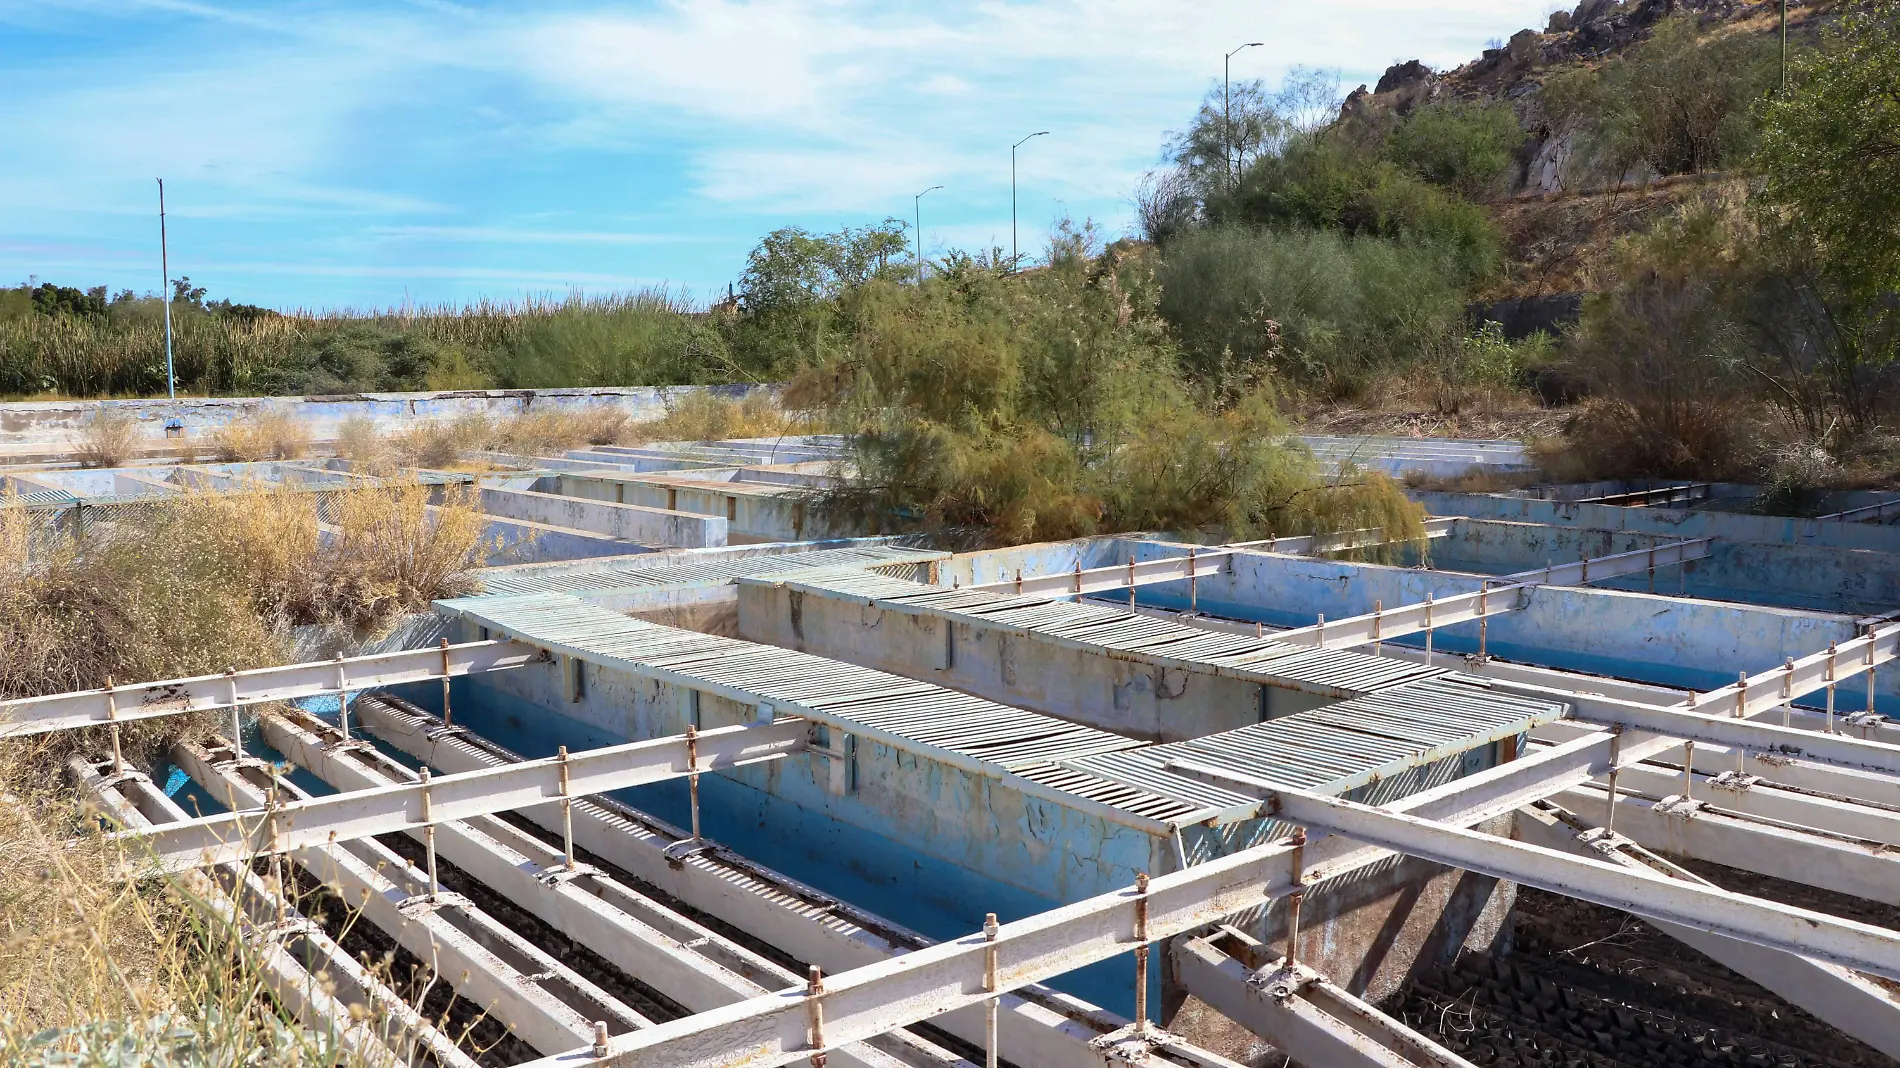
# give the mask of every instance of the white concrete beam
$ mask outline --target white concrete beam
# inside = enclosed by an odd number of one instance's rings
[[[234,864],[211,874],[196,869],[182,874],[177,883],[185,898],[214,923],[237,934],[254,951],[260,977],[275,999],[308,1029],[331,1035],[340,1047],[374,1068],[394,1068],[412,1061],[414,1052],[425,1052],[443,1068],[475,1068],[475,1061],[373,976],[254,872]],[[121,827],[138,828],[185,819],[187,814],[139,772],[109,777],[110,762],[95,764],[74,756],[67,765],[83,796]]]
[[[1652,925],[1890,1057],[1900,1058],[1900,1002],[1881,985],[1839,966],[1677,924],[1648,919]],[[1638,872],[1659,872],[1687,884],[1709,886],[1713,884],[1620,838],[1593,831],[1580,835],[1574,819],[1565,821],[1562,813],[1525,809],[1516,821],[1519,839],[1595,860],[1607,860]]]
[[[432,968],[438,976],[537,1050],[546,1053],[594,1041],[594,1021],[605,1020],[611,1031],[625,1032],[651,1025],[649,1021],[486,913],[453,894],[432,893],[429,877],[374,840],[296,850],[289,857],[316,879],[334,888],[343,901]],[[173,760],[205,789],[233,805],[261,805],[265,799],[265,789],[246,776],[265,773],[253,765],[219,761],[196,745],[181,744],[172,751]],[[292,792],[296,788],[284,782],[279,788]]]
[[[795,958],[838,972],[873,963],[933,944],[927,938],[747,860],[712,842],[695,851],[686,833],[647,816],[582,800],[573,805],[573,828],[577,844],[679,900],[781,948]],[[1032,984],[1002,998],[997,1022],[1005,1060],[1047,1068],[1102,1068],[1102,1055],[1092,1044],[1127,1022],[1076,999]],[[364,728],[396,749],[430,765],[450,772],[505,766],[506,760],[452,733],[438,733],[439,722],[372,697],[357,705]],[[983,1044],[987,1027],[981,1008],[944,1013],[930,1022],[967,1042]],[[563,825],[559,804],[544,804],[523,810],[521,816],[557,834]]]
[[[257,669],[21,699],[0,703],[0,738],[163,717],[174,714],[268,702],[286,702],[302,698],[513,668],[538,660],[542,654],[532,645],[511,641],[487,641]]]
[[[1420,1033],[1382,1013],[1314,972],[1274,973],[1278,962],[1257,969],[1224,951],[1218,943],[1239,934],[1228,929],[1216,937],[1175,939],[1171,951],[1177,974],[1187,991],[1301,1064],[1345,1068],[1475,1068],[1470,1063]]]
[[[436,847],[441,855],[479,881],[691,1011],[703,1011],[797,983],[796,975],[685,917],[663,907],[596,869],[583,865],[569,872],[562,851],[492,815],[436,825]],[[373,750],[336,750],[306,725],[271,716],[261,723],[266,740],[292,761],[338,789],[358,792],[416,780],[414,772]],[[907,1062],[869,1046],[846,1047],[833,1055],[835,1063],[855,1068],[906,1068],[935,1063],[943,1068],[970,1068],[965,1061],[929,1047],[904,1031],[880,1040],[902,1042],[909,1057]],[[409,836],[422,840],[422,831],[412,828]]]
[[[133,851],[145,850],[154,864],[171,871],[423,827],[430,824],[522,808],[567,796],[580,796],[776,759],[806,747],[807,725],[803,720],[788,720],[708,730],[694,737],[676,736],[596,749],[570,755],[440,777],[430,781],[295,801],[270,808],[244,809],[122,836]]]

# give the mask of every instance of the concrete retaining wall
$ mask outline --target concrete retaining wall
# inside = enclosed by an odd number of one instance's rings
[[[1641,531],[1676,538],[1716,537],[1726,540],[1900,552],[1900,527],[1668,508],[1639,508],[1495,496],[1410,490],[1408,495],[1437,516],[1462,516],[1607,530]]]
[[[700,547],[724,545],[727,540],[727,521],[722,517],[695,515],[531,491],[484,487],[479,490],[481,509],[494,515],[599,534],[648,546]]]

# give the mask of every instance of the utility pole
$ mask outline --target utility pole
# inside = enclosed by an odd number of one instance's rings
[[[932,191],[942,189],[943,185],[935,185],[915,195],[914,200],[914,223],[917,231],[916,238],[917,260],[917,280],[920,287],[924,279],[924,264],[921,247],[921,226],[920,205],[921,197]]]
[[[1782,92],[1785,96],[1788,89],[1788,48],[1787,25],[1787,0],[1780,0],[1780,44],[1781,86]]]
[[[159,198],[159,217],[161,225],[161,269],[164,277],[161,292],[164,304],[164,335],[169,399],[176,399],[171,310],[171,288],[169,277],[163,179],[157,179]]]
[[[1231,58],[1240,51],[1253,47],[1263,46],[1263,42],[1248,42],[1225,54],[1223,65],[1223,144],[1224,168],[1229,188],[1233,186],[1235,178],[1233,160],[1233,133],[1231,123],[1230,100],[1230,72]]]
[[[1017,202],[1016,157],[1016,149],[1033,137],[1046,135],[1050,132],[1045,130],[1032,133],[1013,145],[1011,149],[1012,226],[1012,254],[1011,271],[1015,271],[1019,262],[1019,252],[1017,242]]]

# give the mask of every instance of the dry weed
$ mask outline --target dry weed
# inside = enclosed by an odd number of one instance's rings
[[[385,466],[391,458],[391,447],[384,440],[375,423],[367,417],[356,415],[343,421],[338,428],[335,446],[336,455],[364,468],[374,470]]]
[[[397,433],[388,440],[395,460],[404,466],[435,469],[450,469],[460,464],[464,452],[489,448],[495,443],[496,431],[487,418],[479,413],[471,413],[452,420],[426,422]]]
[[[214,456],[222,462],[247,462],[296,459],[306,455],[310,445],[309,431],[302,422],[285,413],[267,411],[252,418],[219,426],[210,437]]]
[[[798,423],[781,408],[774,397],[764,392],[750,393],[740,402],[704,391],[694,391],[670,406],[667,414],[659,419],[632,424],[626,432],[626,443],[666,441],[705,441],[778,435],[793,432]]]
[[[123,466],[134,454],[140,438],[136,419],[113,409],[101,407],[87,423],[73,444],[73,454],[84,468],[107,468]]]

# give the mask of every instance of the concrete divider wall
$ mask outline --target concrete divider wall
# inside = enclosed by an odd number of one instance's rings
[[[41,445],[64,451],[100,409],[133,417],[146,435],[162,441],[167,422],[180,422],[185,439],[202,437],[219,427],[275,411],[300,421],[317,440],[333,439],[343,421],[367,417],[389,431],[414,422],[448,420],[468,415],[502,418],[531,411],[579,409],[596,406],[615,407],[638,419],[658,418],[683,397],[700,391],[737,400],[755,392],[773,393],[776,387],[741,384],[725,386],[627,387],[531,390],[488,390],[358,394],[305,397],[26,401],[0,403],[0,447]]]
[[[479,491],[482,510],[495,515],[599,534],[650,546],[700,547],[724,545],[727,540],[727,521],[722,517],[695,515],[531,491],[484,487]]]
[[[1735,681],[1737,671],[1757,673],[1856,636],[1854,616],[1607,590],[1546,586],[1528,591],[1526,607],[1488,620],[1487,652],[1506,659],[1669,686],[1709,689]],[[1428,590],[1438,598],[1479,590],[1483,580],[1472,575],[1247,552],[1235,555],[1231,572],[1198,580],[1200,611],[1286,626],[1310,626],[1320,612],[1332,619],[1371,612],[1376,599],[1390,607],[1421,602]],[[1435,631],[1436,649],[1468,653],[1476,651],[1478,626],[1475,621]],[[1187,583],[1173,582],[1144,588],[1143,599],[1181,609],[1188,607]],[[1900,672],[1882,671],[1877,680],[1881,706],[1900,702]],[[1864,704],[1864,689],[1843,685],[1838,694],[1839,708],[1858,709]],[[1143,558],[1178,556],[1181,550],[1147,542],[1136,547]],[[1401,644],[1419,646],[1423,639],[1412,636]]]
[[[1462,516],[1609,530],[1641,531],[1677,538],[1713,537],[1728,540],[1900,552],[1900,527],[1669,508],[1640,508],[1434,491],[1407,491],[1434,516]]]
[[[765,484],[674,479],[646,479],[593,472],[560,475],[561,492],[575,497],[720,517],[730,523],[730,537],[764,541],[797,540],[843,536],[854,532],[847,526],[826,520],[798,491]]]
[[[762,579],[739,582],[739,636],[746,640],[797,649],[942,685],[1123,735],[1154,741],[1184,740],[1260,722],[1264,698],[1269,717],[1334,701],[1235,679],[1146,664],[938,617],[867,606],[849,597],[812,590],[794,590]]]
[[[1683,584],[1675,567],[1659,569],[1656,590],[1669,594],[1682,589],[1688,595],[1831,612],[1875,614],[1900,607],[1900,554],[1817,546],[1717,540],[1709,547],[1709,556],[1689,562]],[[1472,520],[1461,525],[1451,536],[1431,543],[1432,563],[1442,569],[1502,575],[1590,557],[1648,548],[1659,540],[1651,534],[1520,523]],[[1593,583],[1595,587],[1645,591],[1649,577],[1641,573]]]

